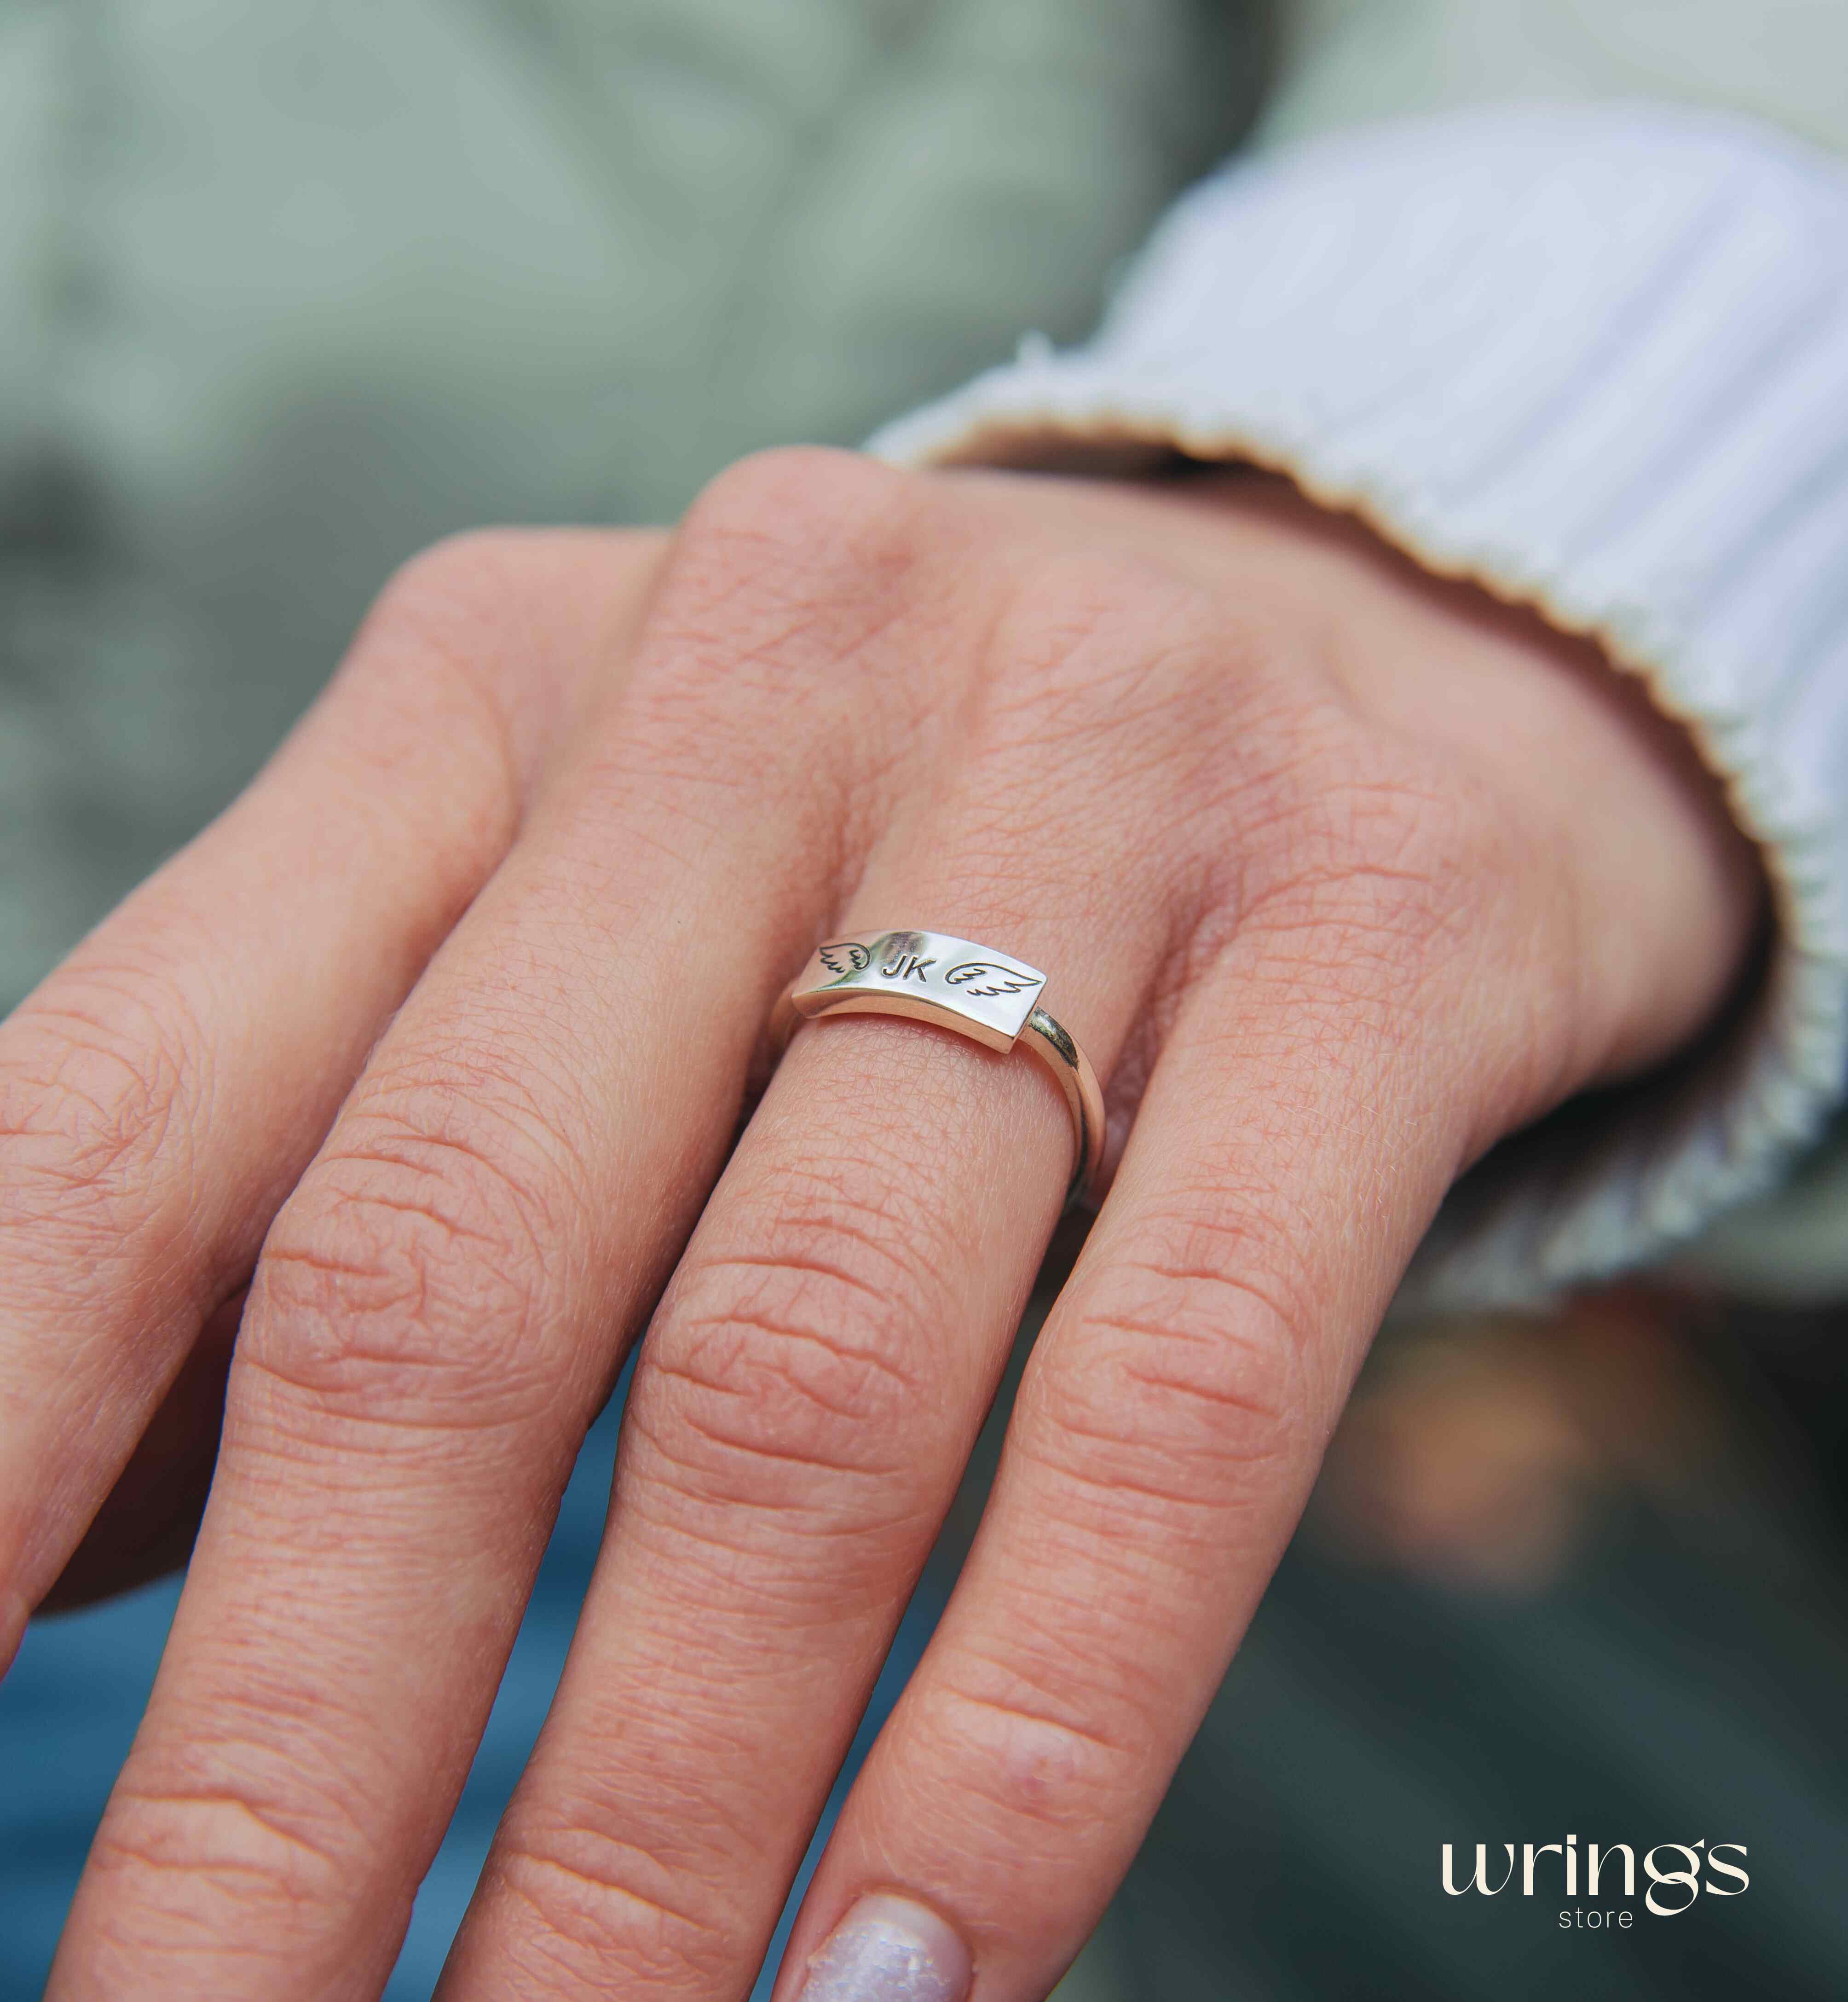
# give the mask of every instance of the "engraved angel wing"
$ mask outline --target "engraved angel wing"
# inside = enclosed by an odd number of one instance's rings
[[[943,976],[947,985],[966,988],[970,996],[993,998],[1030,991],[1043,985],[1043,977],[999,964],[978,961],[958,964]]]
[[[839,978],[861,971],[870,963],[871,954],[866,947],[856,941],[824,943],[817,949],[822,964],[830,973]]]

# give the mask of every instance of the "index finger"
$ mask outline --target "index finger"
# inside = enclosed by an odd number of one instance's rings
[[[274,1212],[319,1144],[373,1041],[434,948],[503,856],[586,665],[602,666],[652,581],[660,539],[638,534],[547,532],[478,536],[441,547],[409,567],[385,595],[329,689],[246,794],[106,920],[0,1027],[0,1669],[10,1660],[26,1619],[67,1562],[209,1316],[242,1287]]]

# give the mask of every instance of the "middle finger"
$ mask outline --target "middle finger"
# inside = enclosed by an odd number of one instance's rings
[[[239,1342],[214,1494],[148,1714],[100,1829],[51,1986],[52,1997],[332,1998],[377,1994],[477,1742],[574,1455],[724,1156],[763,1012],[814,936],[849,839],[843,773],[880,755],[863,701],[817,702],[818,719],[772,730],[768,713],[794,692],[829,692],[819,668],[853,654],[866,609],[843,587],[813,616],[794,621],[772,562],[727,582],[722,660],[713,660],[712,592],[688,581],[710,539],[692,534],[664,577],[653,622],[614,704],[403,1009],[265,1246]],[[853,535],[876,543],[891,530],[877,510]]]
[[[441,1990],[447,2002],[515,1994],[570,2002],[622,1992],[706,2002],[743,1995],[762,1956],[787,1889],[990,1402],[1065,1189],[1072,1137],[1057,1085],[1024,1052],[997,1056],[931,1025],[860,1016],[799,1033],[698,1226],[651,1327],[629,1400],[607,1541],[553,1710],[502,1829]],[[1048,1006],[1106,1072],[1137,1017],[1179,923],[1170,883],[1127,843],[1076,773],[1036,818],[1023,769],[987,745],[927,805],[888,831],[838,932],[844,938],[910,924],[980,940],[1048,971]],[[996,828],[995,797],[1023,808],[1013,832]],[[1183,793],[1183,759],[1161,768]]]

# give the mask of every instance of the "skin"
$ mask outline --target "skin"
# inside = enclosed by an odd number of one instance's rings
[[[1112,1181],[1030,1366],[985,1522],[945,1620],[853,1791],[801,1916],[783,1989],[863,1892],[921,1900],[965,1944],[979,2002],[1030,2002],[1051,1987],[1115,1886],[1292,1532],[1362,1352],[1445,1188],[1487,1146],[1573,1092],[1660,1060],[1702,1028],[1739,978],[1760,908],[1760,873],[1688,746],[1586,647],[1414,570],[1268,480],[1222,476],[1163,486],[887,471],[848,455],[788,451],[724,475],[674,533],[491,533],[438,548],[391,585],[326,693],[246,795],[115,913],[0,1030],[0,1660],[40,1601],[106,1590],[182,1552],[219,1445],[185,1592],[148,1713],[99,1833],[49,1991],[54,1999],[375,1997],[469,1767],[577,1445],[643,1334],[604,1549],[559,1694],[454,1951],[444,1997],[741,1997],[995,1386],[1064,1191],[1071,1137],[1058,1090],[1040,1069],[917,1024],[865,1017],[804,1028],[732,1147],[771,1003],[821,936],[914,923],[988,941],[1049,969],[1048,1001],[1110,1081]]]

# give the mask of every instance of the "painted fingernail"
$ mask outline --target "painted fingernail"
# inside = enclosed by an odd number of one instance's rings
[[[883,1892],[861,1898],[811,1958],[797,2002],[964,2002],[970,1986],[972,1966],[968,1951],[954,1930],[933,1912],[908,1899]]]

